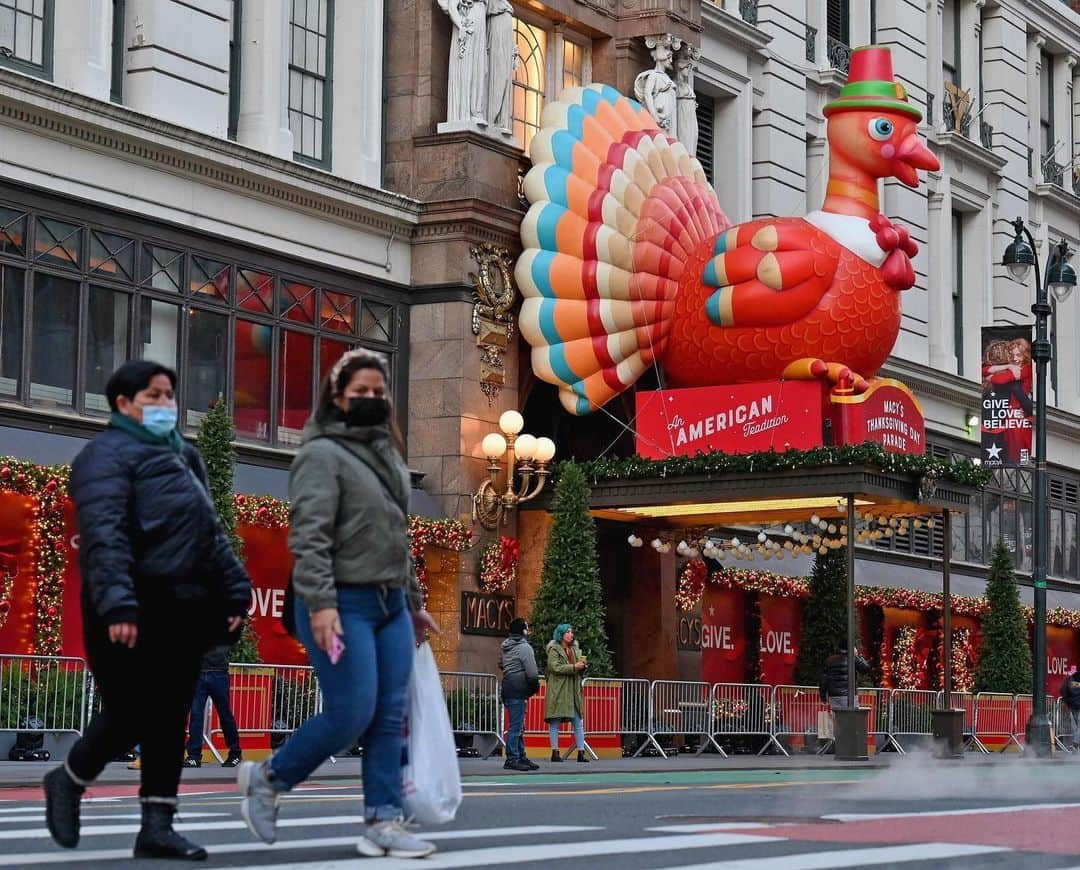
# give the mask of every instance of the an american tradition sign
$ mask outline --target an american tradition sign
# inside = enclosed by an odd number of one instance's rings
[[[663,458],[673,455],[692,455],[698,452],[722,451],[730,453],[746,453],[770,450],[805,449],[822,445],[822,389],[820,383],[801,381],[765,381],[756,383],[642,392],[636,394],[637,454],[650,458]]]
[[[919,403],[906,384],[891,379],[875,379],[868,390],[858,395],[844,393],[818,381],[766,381],[735,385],[638,392],[636,396],[636,446],[638,455],[656,459],[714,451],[736,454],[771,450],[808,449],[825,445],[825,419],[831,424],[831,443],[838,445],[877,442],[889,451],[918,454],[925,452],[925,423]]]

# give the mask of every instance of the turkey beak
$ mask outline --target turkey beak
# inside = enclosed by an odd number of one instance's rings
[[[898,179],[909,186],[914,187],[918,185],[917,169],[932,171],[940,170],[940,163],[936,157],[926,146],[916,133],[910,133],[900,144],[896,152],[897,170],[895,174]]]

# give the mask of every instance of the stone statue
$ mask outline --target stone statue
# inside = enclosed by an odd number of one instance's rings
[[[488,0],[437,0],[441,9],[448,13],[453,25],[453,35],[450,56],[448,82],[447,120],[450,125],[483,126],[487,123],[487,30]]]
[[[513,18],[513,7],[509,0],[487,0],[487,37],[488,71],[487,118],[491,134],[512,135],[511,99],[512,95],[512,82],[517,60],[517,50]]]
[[[656,36],[646,36],[645,40],[656,66],[639,74],[635,80],[634,90],[636,98],[649,112],[660,128],[672,136],[676,136],[676,113],[677,109],[676,86],[670,75],[673,68],[673,54],[682,47],[682,39],[668,34]]]
[[[675,58],[677,104],[676,125],[676,137],[684,145],[691,156],[695,156],[698,137],[697,104],[694,86],[695,69],[700,55],[699,49],[690,45],[684,45]]]

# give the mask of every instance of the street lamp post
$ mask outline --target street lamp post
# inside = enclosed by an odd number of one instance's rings
[[[1036,318],[1036,338],[1031,352],[1036,368],[1034,503],[1034,638],[1035,642],[1032,711],[1027,727],[1028,743],[1039,757],[1049,755],[1051,750],[1051,730],[1046,708],[1046,579],[1049,530],[1047,505],[1046,416],[1047,407],[1046,388],[1047,366],[1052,357],[1052,346],[1048,336],[1048,321],[1052,311],[1049,294],[1051,290],[1058,302],[1064,302],[1076,284],[1076,273],[1067,261],[1071,253],[1064,239],[1052,247],[1045,274],[1040,273],[1036,242],[1020,217],[1013,222],[1015,238],[1005,251],[1002,263],[1016,280],[1026,282],[1030,268],[1035,267],[1037,284],[1036,301],[1031,310]]]

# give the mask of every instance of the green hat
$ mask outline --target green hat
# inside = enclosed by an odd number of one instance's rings
[[[908,102],[906,88],[894,78],[890,48],[871,45],[855,49],[852,53],[848,81],[841,90],[839,98],[824,107],[823,112],[826,117],[838,111],[880,108],[904,113],[921,122],[923,116],[919,109]]]

